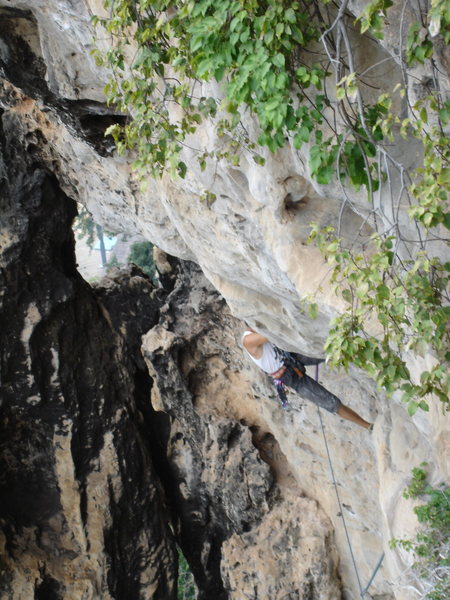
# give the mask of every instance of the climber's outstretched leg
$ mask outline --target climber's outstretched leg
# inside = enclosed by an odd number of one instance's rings
[[[333,414],[335,414],[360,426],[367,429],[372,429],[371,424],[366,421],[350,408],[342,404],[341,400],[320,384],[306,374],[299,376],[293,370],[289,367],[281,379],[285,385],[295,390],[300,396],[313,402],[320,407]]]
[[[371,424],[366,421],[361,417],[354,411],[345,405],[341,403],[340,407],[338,409],[336,414],[343,418],[359,425],[367,429],[372,429]]]

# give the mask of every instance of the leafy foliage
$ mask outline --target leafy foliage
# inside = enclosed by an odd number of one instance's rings
[[[129,263],[133,263],[140,267],[144,273],[145,273],[155,282],[156,271],[153,259],[153,243],[146,241],[142,242],[136,242],[132,244],[127,260]]]
[[[197,590],[192,573],[186,560],[180,549],[178,551],[178,565],[177,600],[195,600],[197,597]]]
[[[98,62],[111,68],[114,75],[105,89],[109,102],[131,116],[124,128],[116,125],[108,130],[115,138],[119,152],[134,152],[134,166],[141,175],[161,176],[166,172],[184,178],[188,169],[182,158],[185,147],[196,153],[200,169],[204,170],[208,162],[225,159],[236,166],[244,153],[263,166],[265,148],[274,153],[290,140],[296,150],[307,144],[309,174],[321,185],[337,182],[347,203],[346,185],[367,193],[370,219],[377,229],[370,251],[364,255],[343,244],[338,231],[313,229],[312,237],[330,262],[336,291],[348,304],[348,310],[333,322],[326,349],[333,363],[347,367],[351,362],[368,371],[389,394],[400,390],[411,414],[419,408],[428,410],[428,394],[435,394],[448,406],[448,377],[445,370],[448,311],[448,263],[444,264],[428,250],[430,242],[443,242],[450,225],[448,202],[450,191],[450,150],[447,131],[450,118],[450,101],[436,83],[435,41],[450,44],[450,8],[446,0],[430,0],[429,13],[409,27],[400,54],[405,84],[371,101],[366,100],[364,74],[357,71],[348,30],[356,24],[361,31],[381,40],[393,0],[371,0],[355,22],[348,14],[346,2],[334,4],[337,12],[328,10],[329,1],[245,0],[183,0],[103,0],[110,17],[93,19],[111,35],[112,44],[106,53],[94,52]],[[414,171],[391,153],[390,144],[402,137],[422,144],[423,165]],[[420,99],[411,102],[407,67],[420,63],[428,66],[434,82]],[[223,144],[215,150],[196,148],[196,131],[205,122],[212,123]],[[417,375],[408,369],[408,352],[424,353],[429,345],[436,358],[435,366]],[[244,112],[254,115],[260,131],[252,136],[244,126]],[[381,333],[368,335],[364,326],[375,320]],[[399,217],[400,204],[407,206],[410,223],[405,224]],[[216,199],[213,190],[206,190],[202,199],[209,205]],[[391,179],[395,173],[401,188],[397,199]],[[217,90],[210,96],[201,95],[203,89]],[[406,119],[399,106],[409,108]],[[318,309],[311,304],[311,317]]]
[[[448,408],[450,392],[450,377],[445,366],[450,339],[447,326],[450,314],[446,292],[450,276],[450,263],[443,266],[438,259],[429,259],[425,253],[419,253],[415,259],[400,261],[395,255],[393,237],[372,236],[373,251],[369,253],[356,253],[344,247],[342,240],[338,239],[332,226],[322,230],[313,225],[310,241],[315,240],[331,267],[331,282],[336,293],[348,303],[349,310],[335,318],[332,322],[325,349],[331,358],[331,364],[347,368],[352,363],[364,369],[377,380],[378,386],[391,394],[399,388],[402,392],[402,399],[408,403],[408,411],[411,416],[419,407],[427,412],[429,408],[425,398],[430,393],[435,393]],[[438,361],[430,371],[422,371],[419,382],[408,369],[406,357],[411,350],[422,356],[430,345],[435,351]],[[371,322],[378,331],[375,335],[370,335]]]
[[[429,13],[429,27],[430,35],[434,37],[439,34],[441,34],[446,45],[450,43],[450,7],[447,0],[431,0],[431,5]]]
[[[78,239],[84,239],[88,247],[92,250],[96,241],[101,239],[100,238],[104,235],[111,238],[114,237],[114,233],[106,231],[94,221],[92,214],[82,204],[74,224]]]
[[[419,114],[416,118],[408,121],[406,125],[415,137],[421,139],[423,143],[424,159],[423,167],[416,170],[414,180],[409,191],[416,201],[409,210],[410,217],[419,221],[428,229],[443,224],[445,228],[450,229],[450,214],[448,210],[448,201],[450,193],[450,147],[448,137],[445,130],[450,120],[450,99],[443,101],[431,95],[423,100],[416,103],[413,108]],[[436,122],[428,127],[429,114],[433,116]]]
[[[359,18],[361,25],[361,32],[363,33],[369,31],[379,39],[383,39],[384,35],[383,31],[386,13],[387,9],[394,4],[393,0],[374,0],[367,4]]]
[[[87,246],[92,250],[97,238],[96,225],[91,215],[87,209],[83,205],[79,211],[76,222],[76,226],[77,234],[78,239],[85,239]]]
[[[106,265],[106,268],[107,270],[122,266],[115,254],[112,254]]]
[[[422,463],[421,467],[412,469],[413,476],[410,484],[404,493],[404,498],[417,498],[423,496],[428,496],[428,503],[414,507],[414,511],[423,527],[414,540],[399,540],[395,539],[390,542],[392,547],[398,546],[415,553],[416,559],[413,567],[417,574],[423,579],[427,589],[426,597],[432,600],[447,600],[450,596],[450,488],[443,483],[435,489],[427,483],[427,474],[424,468],[427,463]]]
[[[186,166],[179,155],[187,140],[204,120],[221,112],[218,128],[219,135],[232,137],[228,149],[215,153],[215,157],[238,162],[237,152],[245,148],[259,165],[264,163],[262,156],[255,151],[256,143],[250,139],[241,122],[240,106],[248,107],[258,119],[261,129],[257,142],[274,152],[285,145],[286,136],[293,137],[296,148],[308,141],[312,130],[323,122],[321,111],[328,100],[324,95],[317,95],[311,111],[300,105],[310,87],[320,91],[326,73],[320,65],[299,64],[296,50],[318,40],[320,31],[314,20],[315,6],[310,3],[244,0],[225,0],[219,3],[212,0],[188,1],[181,4],[172,0],[139,1],[121,0],[105,0],[105,6],[111,10],[111,19],[94,18],[95,23],[100,22],[117,43],[104,55],[95,50],[97,63],[109,65],[119,75],[106,86],[108,101],[134,117],[123,129],[117,124],[107,131],[115,137],[119,153],[131,148],[138,154],[134,166],[144,174],[147,170],[153,175],[162,175],[166,168],[182,177],[186,175]],[[214,97],[195,96],[196,82],[213,80],[226,83],[223,102]],[[125,59],[126,48],[131,42],[130,36],[139,49],[128,73]],[[168,108],[177,104],[180,116],[176,122],[172,119]],[[209,153],[198,151],[199,165],[204,169]],[[325,178],[317,167],[319,177]]]

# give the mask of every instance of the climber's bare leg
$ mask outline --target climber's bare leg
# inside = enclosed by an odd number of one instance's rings
[[[371,424],[366,421],[350,408],[343,404],[341,404],[337,412],[339,416],[356,424],[366,429],[369,429]]]
[[[319,383],[307,375],[299,377],[289,370],[283,377],[283,381],[285,385],[297,391],[300,396],[313,402],[320,407],[332,413],[336,412],[339,416],[356,424],[366,429],[372,429],[372,425],[363,419],[354,411],[342,403],[338,397],[337,397]]]

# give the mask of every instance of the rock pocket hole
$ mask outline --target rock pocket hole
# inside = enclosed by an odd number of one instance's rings
[[[297,213],[304,209],[308,204],[309,198],[305,196],[301,198],[294,198],[292,194],[288,193],[285,197],[283,203],[283,208],[286,214],[293,217]]]
[[[228,436],[227,443],[229,450],[237,445],[238,445],[241,435],[241,431],[239,427],[234,427],[231,431]]]

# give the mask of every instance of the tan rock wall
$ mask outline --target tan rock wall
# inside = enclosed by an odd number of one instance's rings
[[[341,598],[340,566],[331,523],[315,500],[309,499],[296,480],[296,472],[288,462],[270,431],[271,425],[265,418],[263,406],[280,411],[264,377],[260,378],[261,392],[271,398],[256,398],[252,386],[252,376],[236,341],[236,323],[222,301],[199,274],[190,269],[188,287],[185,276],[169,296],[159,322],[143,339],[143,351],[156,385],[151,396],[154,407],[170,415],[172,422],[168,454],[171,470],[178,473],[177,512],[184,516],[179,526],[184,550],[195,566],[199,561],[205,571],[211,571],[214,547],[220,544],[220,572],[223,582],[225,598],[236,600],[243,598],[290,598],[331,600]],[[188,508],[196,497],[196,510],[189,514]],[[200,543],[202,550],[199,557],[192,552]],[[200,533],[195,526],[199,522],[203,525]]]

